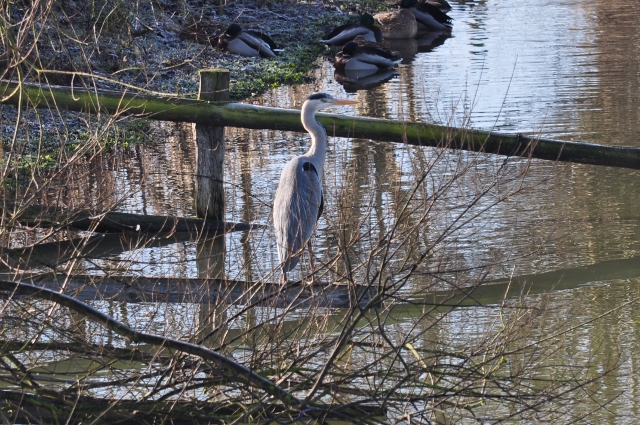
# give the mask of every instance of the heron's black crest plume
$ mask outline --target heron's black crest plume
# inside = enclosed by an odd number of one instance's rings
[[[331,96],[325,93],[315,93],[308,96],[307,100],[319,100],[324,99],[331,98]]]

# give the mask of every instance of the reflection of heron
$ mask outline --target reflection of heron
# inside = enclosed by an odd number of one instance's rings
[[[327,138],[325,128],[315,120],[315,115],[319,110],[337,105],[354,104],[359,102],[348,100],[336,99],[326,93],[316,93],[309,96],[302,106],[301,118],[304,128],[311,134],[311,146],[306,154],[291,159],[283,169],[275,196],[273,210],[274,225],[279,259],[283,273],[282,282],[287,283],[287,273],[296,267],[305,244],[308,243],[311,269],[313,274],[313,259],[310,239],[323,208],[322,177],[326,152]]]

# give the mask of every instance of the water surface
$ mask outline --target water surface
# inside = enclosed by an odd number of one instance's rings
[[[424,170],[429,170],[425,192],[415,199],[416,205],[441,190],[449,179],[465,171],[429,208],[432,214],[415,244],[431,244],[441,261],[424,265],[424,277],[435,268],[470,271],[461,275],[472,282],[481,277],[488,280],[522,276],[522,281],[536,280],[529,303],[546,302],[551,313],[536,333],[573,327],[549,363],[576,364],[589,360],[602,368],[618,360],[619,370],[606,378],[593,403],[614,400],[608,409],[597,412],[594,422],[634,423],[640,415],[636,393],[640,388],[634,375],[639,366],[640,316],[633,302],[638,295],[640,248],[640,214],[636,206],[640,190],[640,177],[635,170],[512,159],[476,154],[417,148],[372,141],[331,138],[325,173],[326,214],[319,224],[314,244],[319,262],[328,263],[336,256],[339,244],[336,229],[346,228],[362,237],[351,247],[354,258],[363,261],[401,218],[403,202]],[[450,37],[428,51],[409,51],[395,78],[379,87],[350,94],[335,79],[330,61],[321,58],[313,84],[276,89],[253,102],[270,106],[299,108],[309,92],[322,91],[359,100],[361,104],[336,111],[349,115],[381,117],[623,146],[638,146],[640,46],[640,4],[615,0],[543,0],[538,2],[489,0],[451,3],[454,28]],[[248,233],[227,235],[224,274],[233,279],[276,281],[279,277],[273,234],[270,225],[271,204],[282,167],[290,157],[306,152],[308,135],[287,132],[227,129],[227,166],[225,180],[228,221],[256,222],[267,227]],[[104,197],[121,200],[119,210],[152,214],[192,215],[194,149],[189,129],[162,122],[155,129],[165,135],[164,142],[116,153],[86,166],[98,171],[90,185],[69,183],[69,197],[77,200]],[[149,276],[199,277],[198,244],[187,241],[156,248],[141,249],[115,258],[129,263],[130,270]],[[489,306],[457,310],[435,327],[443,336],[441,344],[461,347],[497,326],[498,314],[491,305],[501,302],[506,287],[497,285],[475,296]],[[399,323],[410,323],[415,311],[400,307],[395,310]],[[197,321],[190,307],[178,314],[186,328]],[[329,280],[343,269],[335,263],[323,278]],[[109,261],[87,263],[87,269],[105,269]],[[396,257],[388,263],[389,270],[400,271],[401,263]],[[122,320],[134,317],[124,309],[113,313]],[[463,212],[459,208],[475,198],[473,209]],[[465,217],[465,225],[448,231],[460,217]],[[450,290],[444,283],[430,290]],[[163,321],[148,326],[162,328]],[[153,311],[153,306],[136,314]]]

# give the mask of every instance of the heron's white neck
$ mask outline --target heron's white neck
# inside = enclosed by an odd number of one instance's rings
[[[323,170],[326,155],[327,141],[326,131],[322,125],[316,121],[315,116],[316,111],[308,107],[308,104],[304,104],[301,113],[302,123],[305,129],[310,133],[311,139],[311,146],[307,153],[305,154],[315,166],[320,166]],[[322,170],[318,170],[321,176],[322,174]]]

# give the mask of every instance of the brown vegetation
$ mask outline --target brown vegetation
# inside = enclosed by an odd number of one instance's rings
[[[474,290],[502,273],[512,258],[525,256],[562,236],[561,219],[549,220],[538,231],[536,244],[505,246],[497,253],[482,244],[481,231],[501,210],[514,212],[497,232],[519,232],[518,209],[537,193],[552,189],[558,169],[552,166],[533,174],[531,158],[500,157],[450,150],[453,134],[443,134],[438,148],[398,145],[393,151],[374,143],[353,141],[351,154],[333,172],[334,181],[327,185],[326,237],[317,277],[325,284],[310,289],[295,282],[285,288],[274,284],[277,267],[261,273],[275,247],[269,229],[255,226],[234,240],[195,229],[190,232],[138,231],[106,236],[98,232],[104,220],[135,207],[150,215],[157,208],[172,216],[187,215],[191,209],[175,191],[193,193],[196,178],[194,144],[188,126],[179,127],[173,142],[140,148],[155,137],[170,138],[168,126],[139,120],[124,122],[120,114],[70,114],[53,105],[38,112],[25,102],[20,108],[2,104],[3,124],[13,130],[4,136],[1,176],[3,191],[0,237],[0,423],[237,423],[253,421],[289,422],[334,419],[356,423],[431,423],[580,420],[574,410],[577,401],[597,391],[599,378],[614,369],[616,360],[599,370],[583,363],[549,365],[548,360],[563,347],[566,327],[550,320],[551,296],[526,297],[527,287],[513,287],[491,304],[474,309]],[[71,20],[77,17],[79,6],[73,2],[13,2],[3,7],[3,43],[12,78],[41,76],[52,83],[44,59],[35,40],[52,21],[40,19],[54,10]],[[227,197],[228,208],[245,222],[255,221],[256,210],[268,217],[268,202],[253,194],[249,161],[260,161],[262,153],[237,152],[241,160],[230,163],[246,181],[225,189],[238,197]],[[122,19],[123,8],[103,8],[111,3],[92,2],[90,33],[98,37],[113,19]],[[98,83],[91,66],[100,49],[85,51],[65,51],[89,89]],[[59,208],[92,210],[81,231],[73,227],[74,215],[50,217]],[[124,126],[141,125],[148,138],[131,148]],[[12,26],[5,25],[14,9],[29,10]],[[62,19],[56,31],[60,37],[75,38]],[[35,206],[46,207],[36,219],[23,219]],[[263,136],[245,130],[246,139],[255,144]],[[162,188],[154,193],[143,190],[145,183]],[[80,78],[79,74],[55,73],[61,78]],[[123,170],[136,178],[123,179]]]

